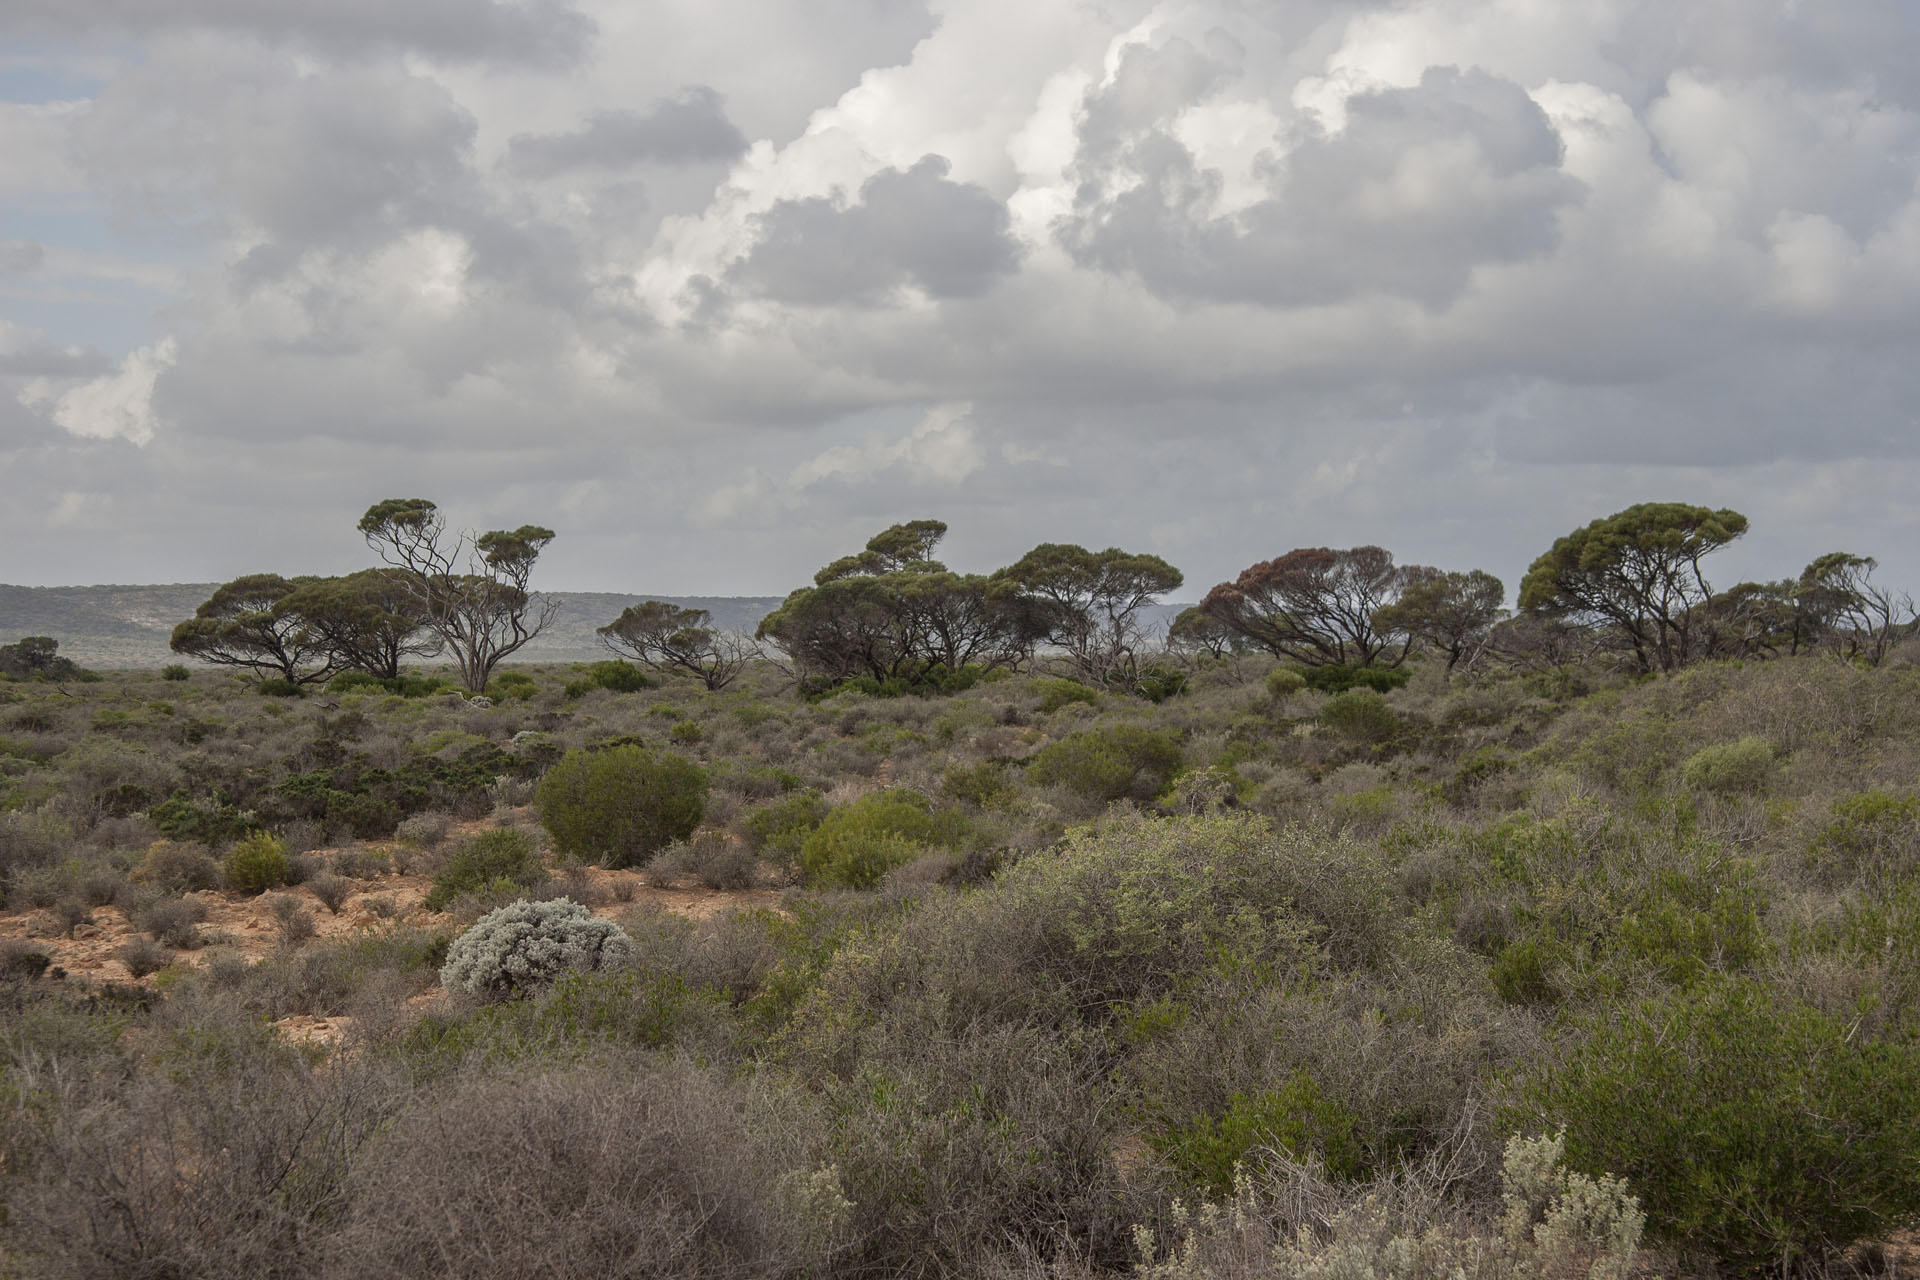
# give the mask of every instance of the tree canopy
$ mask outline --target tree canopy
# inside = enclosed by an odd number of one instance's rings
[[[1714,596],[1701,568],[1702,559],[1746,533],[1748,519],[1736,511],[1675,503],[1646,503],[1603,517],[1563,537],[1533,562],[1520,587],[1521,609],[1614,628],[1642,671],[1675,669],[1695,654],[1702,607]]]
[[[1399,666],[1411,648],[1412,634],[1376,625],[1376,612],[1398,600],[1409,584],[1438,576],[1440,571],[1418,566],[1396,566],[1390,551],[1371,545],[1342,550],[1322,547],[1295,549],[1278,558],[1253,564],[1230,583],[1221,583],[1208,592],[1200,608],[1250,644],[1279,658],[1308,665]]]
[[[993,575],[993,582],[1014,588],[1024,600],[1033,622],[1046,641],[1065,651],[1083,679],[1100,685],[1133,678],[1144,636],[1139,614],[1155,597],[1180,587],[1185,579],[1179,570],[1158,556],[1109,548],[1096,552],[1077,545],[1048,543],[1036,547],[1012,565]]]

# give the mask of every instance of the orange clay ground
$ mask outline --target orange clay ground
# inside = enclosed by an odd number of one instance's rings
[[[68,978],[83,983],[152,983],[153,976],[135,980],[118,957],[119,950],[138,934],[127,914],[115,905],[91,908],[89,920],[64,937],[50,914],[39,910],[0,917],[0,939],[28,939],[44,949]],[[354,887],[334,915],[306,887],[292,886],[278,892],[302,899],[314,918],[316,941],[335,940],[409,925],[429,928],[452,918],[423,906],[433,878],[426,875],[385,874],[371,879],[349,881]],[[682,882],[665,882],[636,871],[586,868],[596,915],[611,919],[648,904],[694,919],[703,919],[730,908],[777,907],[781,895],[778,889],[713,890]],[[198,966],[215,954],[258,962],[280,946],[280,928],[268,904],[277,894],[251,896],[224,890],[204,890],[185,896],[204,905],[206,913],[198,928],[209,945],[171,953],[175,965]],[[325,1042],[340,1038],[348,1019],[297,1015],[276,1023],[292,1038]],[[456,840],[496,824],[486,821],[460,824],[448,839]],[[338,850],[313,850],[321,858]]]

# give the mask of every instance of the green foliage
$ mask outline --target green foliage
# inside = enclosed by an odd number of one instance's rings
[[[264,832],[255,831],[235,842],[225,857],[222,870],[225,882],[230,889],[249,894],[256,894],[287,884],[291,870],[289,855],[284,843]]]
[[[1167,1156],[1184,1181],[1203,1194],[1217,1198],[1232,1194],[1237,1166],[1256,1161],[1262,1149],[1272,1149],[1296,1160],[1318,1158],[1329,1176],[1339,1179],[1359,1178],[1365,1171],[1361,1149],[1355,1135],[1356,1115],[1325,1096],[1311,1076],[1302,1070],[1282,1085],[1251,1095],[1234,1093],[1226,1111],[1218,1116],[1202,1116],[1189,1126],[1153,1134],[1150,1142]]]
[[[999,762],[988,760],[969,766],[953,765],[946,770],[942,777],[941,792],[948,797],[983,808],[990,807],[1011,792],[1013,784],[1008,768]]]
[[[302,684],[282,678],[276,677],[261,680],[253,686],[253,692],[259,696],[280,698],[301,699],[306,696],[306,690]]]
[[[655,687],[656,682],[631,663],[622,660],[612,659],[593,663],[588,669],[588,678],[593,686],[618,693],[636,692]]]
[[[1329,664],[1297,668],[1307,687],[1320,692],[1338,694],[1357,688],[1383,693],[1405,686],[1411,678],[1411,672],[1405,668],[1342,664]]]
[[[1732,742],[1708,746],[1688,757],[1682,767],[1682,778],[1689,789],[1721,795],[1754,795],[1764,790],[1774,770],[1776,754],[1771,744],[1762,738],[1749,735]]]
[[[1832,1016],[1777,994],[1757,981],[1736,978],[1581,1018],[1565,1059],[1532,1075],[1519,1089],[1528,1114],[1551,1127],[1565,1126],[1568,1163],[1591,1172],[1614,1169],[1641,1191],[1652,1230],[1674,1247],[1703,1251],[1721,1264],[1747,1274],[1784,1274],[1823,1263],[1859,1240],[1876,1239],[1920,1212],[1920,1183],[1911,1154],[1920,1147],[1920,1044],[1869,1037],[1852,1018]]]
[[[756,848],[791,858],[797,856],[806,839],[828,815],[829,805],[818,791],[807,790],[793,793],[755,809],[746,817],[746,832]]]
[[[1054,677],[1045,677],[1033,681],[1032,687],[1040,696],[1039,710],[1045,713],[1051,713],[1071,704],[1097,705],[1101,696],[1098,690],[1077,680]]]
[[[1029,779],[1038,786],[1061,786],[1094,800],[1109,802],[1127,798],[1146,804],[1164,791],[1183,764],[1183,751],[1173,735],[1128,723],[1074,734],[1039,751],[1026,766]]]
[[[1328,701],[1319,713],[1321,722],[1350,741],[1357,744],[1381,745],[1392,741],[1401,731],[1400,719],[1381,694],[1370,689],[1356,688],[1339,694]]]
[[[1184,692],[1189,684],[1189,673],[1165,663],[1150,663],[1141,667],[1130,680],[1130,689],[1135,695],[1155,704],[1163,702]]]
[[[1302,670],[1289,667],[1279,667],[1270,672],[1265,679],[1264,686],[1270,695],[1276,699],[1284,699],[1308,686],[1308,680]]]
[[[189,670],[184,664],[169,664],[161,668],[160,674],[162,679],[171,682],[185,681],[191,678]]]
[[[409,698],[419,698],[437,695],[453,686],[440,677],[410,672],[391,677],[375,675],[362,670],[348,670],[332,678],[328,683],[328,689],[335,693],[376,690]]]
[[[704,815],[708,786],[706,775],[688,759],[669,753],[654,753],[633,744],[603,750],[572,750],[542,778],[535,795],[537,813],[563,855],[613,868],[642,865],[667,844],[689,837]]]
[[[484,694],[498,702],[510,700],[524,701],[532,698],[538,691],[538,683],[532,676],[517,670],[498,671],[485,686]]]
[[[1883,882],[1909,875],[1920,859],[1920,797],[1869,791],[1841,797],[1832,804],[1832,818],[1814,838],[1809,856],[1815,871],[1832,884],[1859,878]]]
[[[512,827],[502,827],[473,836],[455,849],[436,876],[424,903],[429,910],[440,911],[462,893],[480,893],[502,884],[526,888],[540,883],[547,877],[533,839],[526,831]]]
[[[801,845],[798,861],[801,872],[812,887],[870,888],[888,872],[933,847],[953,849],[963,845],[971,833],[965,817],[951,810],[934,810],[929,799],[916,791],[897,789],[872,793],[829,813]]]
[[[446,990],[474,995],[514,996],[566,973],[616,966],[634,956],[633,942],[617,925],[594,917],[586,907],[566,899],[537,902],[520,901],[484,915],[451,943],[439,977]]]

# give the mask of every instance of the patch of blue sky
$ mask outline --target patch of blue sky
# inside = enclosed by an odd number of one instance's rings
[[[97,52],[84,53],[72,47],[15,41],[0,48],[0,101],[28,104],[93,98],[105,84],[108,62]]]
[[[49,345],[62,349],[74,347],[97,349],[118,357],[163,337],[160,313],[178,300],[177,295],[160,287],[133,281],[67,276],[54,278],[15,277],[0,280],[0,318],[42,335]]]
[[[47,246],[113,254],[146,262],[167,262],[183,260],[178,247],[157,239],[129,235],[115,228],[102,210],[85,208],[35,209],[0,206],[0,240],[20,240],[37,242]]]

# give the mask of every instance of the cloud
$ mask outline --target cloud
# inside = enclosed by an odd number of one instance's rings
[[[135,445],[147,445],[153,438],[159,422],[153,404],[157,380],[176,360],[176,345],[171,338],[129,354],[118,371],[90,380],[56,394],[44,380],[30,386],[21,399],[31,407],[46,407],[53,422],[71,435],[90,440],[123,439]]]
[[[480,0],[308,5],[29,3],[20,13],[99,66],[95,100],[0,108],[6,234],[47,257],[0,279],[1,537],[32,538],[51,494],[102,494],[32,572],[66,578],[231,575],[238,551],[292,568],[345,569],[362,557],[349,517],[386,490],[425,492],[474,520],[563,524],[550,582],[663,591],[780,591],[891,520],[935,514],[952,524],[956,563],[1000,564],[1051,538],[1163,552],[1202,585],[1292,545],[1378,540],[1413,560],[1515,573],[1555,535],[1633,500],[1671,495],[1738,506],[1756,520],[1740,550],[1793,562],[1848,545],[1919,581],[1920,419],[1910,353],[1920,336],[1920,38],[1896,1],[1699,0],[1681,25],[1659,0],[1545,6],[1528,0],[1322,0],[1254,8],[1228,0],[981,0],[923,5],[580,0],[558,43],[516,25],[562,10]]]
[[[1076,210],[1057,227],[1077,262],[1096,269],[1134,272],[1153,291],[1175,297],[1294,304],[1335,302],[1373,290],[1439,306],[1460,294],[1478,265],[1545,255],[1558,242],[1557,210],[1580,196],[1581,186],[1560,171],[1561,143],[1541,109],[1521,87],[1482,72],[1429,67],[1416,87],[1358,93],[1345,103],[1343,128],[1330,134],[1311,128],[1289,149],[1276,136],[1262,163],[1270,193],[1220,213],[1226,179],[1219,169],[1204,168],[1173,128],[1177,114],[1221,84],[1218,69],[1178,41],[1161,50],[1130,49],[1115,82],[1088,96]]]
[[[137,39],[183,30],[202,30],[239,35],[336,56],[407,52],[445,59],[566,66],[581,57],[597,30],[592,21],[560,0],[274,0],[172,0],[161,6],[141,0],[11,0],[0,30],[19,34]]]
[[[32,241],[0,241],[0,276],[28,273],[41,267],[47,258],[45,245]]]
[[[882,171],[861,184],[857,200],[844,205],[825,197],[779,201],[758,219],[760,239],[732,273],[732,279],[750,291],[783,302],[820,305],[840,302],[875,303],[907,284],[936,299],[975,297],[1018,268],[1018,247],[1008,235],[1009,219],[1006,208],[981,186],[950,181],[951,164],[944,157],[928,155],[909,168]]]
[[[513,169],[533,177],[550,177],[577,169],[617,169],[645,162],[684,163],[733,159],[747,148],[747,141],[726,115],[720,95],[709,87],[694,85],[643,110],[596,111],[581,129],[565,134],[517,135],[510,143],[508,157]]]

